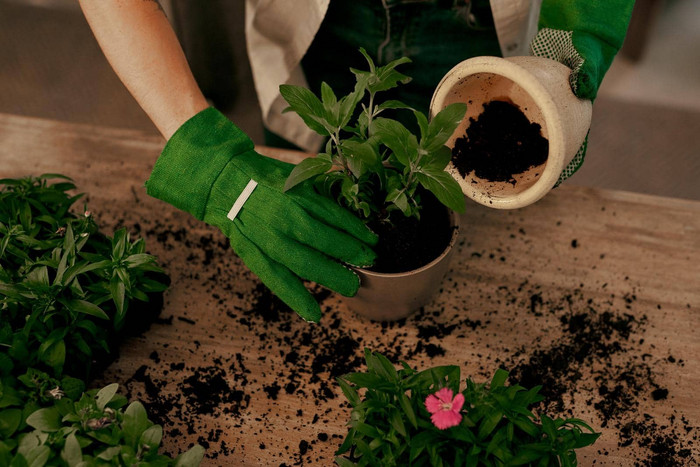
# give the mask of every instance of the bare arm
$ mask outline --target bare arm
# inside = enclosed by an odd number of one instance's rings
[[[156,0],[80,0],[81,8],[106,57],[121,80],[163,135],[167,140],[190,117],[209,106],[195,81],[180,45],[164,13]]]

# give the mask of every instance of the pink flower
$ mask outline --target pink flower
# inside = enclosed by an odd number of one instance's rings
[[[460,411],[464,403],[464,396],[460,393],[453,397],[453,391],[448,388],[442,388],[434,394],[428,396],[425,401],[426,408],[431,414],[431,421],[437,428],[443,430],[458,425],[462,418]]]

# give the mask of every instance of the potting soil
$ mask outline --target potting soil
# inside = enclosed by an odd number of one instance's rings
[[[529,121],[519,107],[508,101],[493,100],[482,105],[484,110],[476,119],[472,118],[464,136],[456,139],[452,154],[452,161],[462,177],[473,172],[476,176],[487,181],[516,183],[514,175],[522,173],[533,167],[543,164],[547,160],[550,142],[541,134],[541,125]]]

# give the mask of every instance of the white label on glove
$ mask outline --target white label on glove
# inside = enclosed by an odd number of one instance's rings
[[[251,179],[235,201],[232,207],[227,215],[227,218],[233,221],[239,212],[258,184],[255,180]]]

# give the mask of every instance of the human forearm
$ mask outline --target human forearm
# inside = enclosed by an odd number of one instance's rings
[[[163,11],[156,0],[80,0],[81,7],[105,55],[120,79],[167,140],[188,119],[209,105],[195,81],[180,45]]]

